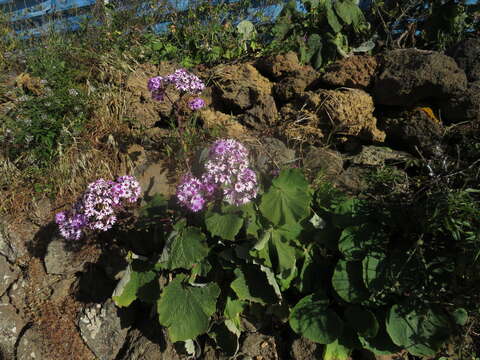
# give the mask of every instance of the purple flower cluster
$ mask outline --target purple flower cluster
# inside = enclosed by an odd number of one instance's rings
[[[217,190],[221,190],[224,200],[230,204],[239,206],[247,203],[257,196],[257,180],[255,172],[249,167],[248,152],[246,148],[236,140],[230,139],[216,141],[211,147],[209,151],[209,158],[204,167],[206,171],[199,179],[189,174],[184,177],[177,189],[177,198],[181,204],[190,210],[196,212],[202,210],[204,206],[208,201],[212,200]]]
[[[205,88],[205,84],[196,75],[188,73],[185,69],[177,69],[174,73],[164,76],[158,76],[149,79],[147,86],[152,95],[152,98],[157,101],[163,101],[165,96],[166,87],[170,84],[174,85],[177,90],[186,93],[193,95],[199,95]],[[193,110],[197,110],[203,107],[205,104],[204,100],[198,97],[196,97],[189,101],[188,105]]]
[[[83,195],[70,211],[63,211],[56,214],[55,221],[59,227],[60,234],[65,238],[71,240],[76,240],[80,239],[83,233],[84,229],[88,229],[102,231],[107,231],[116,223],[118,211],[123,209],[127,203],[135,203],[139,198],[141,191],[138,181],[132,176],[121,176],[115,181],[108,181],[103,179],[99,179],[88,185],[87,189]]]

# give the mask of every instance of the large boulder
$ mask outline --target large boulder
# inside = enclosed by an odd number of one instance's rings
[[[413,49],[397,49],[385,53],[381,58],[381,68],[374,84],[374,97],[377,104],[396,106],[411,106],[423,100],[446,100],[455,95],[464,92],[467,86],[467,79],[465,73],[452,58],[438,52]]]
[[[468,84],[466,91],[452,98],[448,101],[440,102],[439,105],[441,112],[442,121],[446,123],[456,123],[464,121],[480,121],[480,80]]]
[[[429,108],[417,108],[412,111],[407,110],[400,112],[392,112],[386,115],[381,118],[381,127],[387,135],[385,142],[393,148],[407,151],[418,157],[420,151],[422,156],[430,156],[442,154],[441,146],[441,142],[444,130],[439,120],[433,114]]]
[[[369,87],[373,82],[378,66],[378,62],[376,57],[365,55],[354,55],[337,61],[328,66],[320,78],[321,82],[329,86],[338,87],[346,87],[364,89]]]
[[[272,83],[266,78],[260,74],[256,68],[249,64],[241,64],[237,65],[220,65],[212,69],[212,76],[214,80],[213,99],[213,104],[216,109],[226,113],[232,113],[237,115],[241,115],[241,120],[250,126],[257,128],[264,128],[273,125],[278,119],[278,114],[275,102],[272,96]]]
[[[357,137],[366,141],[382,142],[385,138],[385,134],[377,128],[377,121],[373,114],[374,110],[374,105],[372,97],[363,90],[355,89],[343,89],[341,90],[320,90],[316,92],[306,92],[302,99],[306,107],[317,114],[319,121],[319,126],[324,129],[332,135],[347,136]]]
[[[297,54],[294,52],[288,52],[284,54],[279,54],[258,59],[253,65],[259,70],[261,74],[274,81],[278,81],[287,76],[292,76],[297,72],[303,69],[308,68],[313,69],[309,66],[305,66],[300,64]]]
[[[454,58],[457,63],[466,73],[468,80],[472,82],[480,80],[480,38],[470,38],[462,41],[449,50],[448,54]]]

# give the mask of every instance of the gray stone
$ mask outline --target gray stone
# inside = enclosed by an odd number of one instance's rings
[[[393,162],[402,162],[412,158],[408,153],[404,152],[396,151],[386,147],[372,146],[363,146],[360,153],[349,158],[350,163],[357,165],[376,166],[382,166],[388,163]]]
[[[397,106],[411,106],[423,100],[432,99],[445,100],[456,94],[465,91],[467,84],[467,79],[464,71],[459,68],[455,60],[439,52],[414,49],[398,49],[384,53],[381,62],[381,70],[375,82],[374,89],[374,97],[377,104]]]
[[[256,168],[263,172],[267,173],[271,170],[280,168],[287,165],[293,165],[295,160],[295,151],[289,148],[279,139],[267,137],[268,138],[261,139],[260,144],[256,145],[252,145],[254,151],[257,153]]]
[[[16,259],[17,257],[16,250],[13,244],[12,244],[8,235],[7,226],[1,219],[0,221],[0,255],[2,255],[6,257],[9,261],[13,263]]]
[[[66,248],[66,242],[59,238],[54,238],[48,245],[46,254],[44,260],[46,270],[48,274],[71,274],[82,270],[84,265],[81,259],[76,258],[76,252],[70,251]]]
[[[369,175],[369,170],[359,166],[350,166],[339,175],[336,179],[334,183],[335,185],[350,194],[356,195],[357,194],[368,189],[368,185],[365,179],[368,173]]]
[[[26,324],[26,321],[21,318],[14,307],[10,304],[7,296],[0,298],[0,358],[5,359],[13,359],[14,357],[15,345],[20,334],[21,334],[22,330]]]
[[[130,308],[124,309],[118,309],[110,298],[103,304],[95,304],[84,309],[79,319],[79,326],[81,335],[87,345],[99,360],[112,360],[116,358],[120,350],[123,346],[127,337],[128,332],[133,320],[132,313]]]
[[[18,279],[19,272],[18,268],[15,267],[10,264],[5,257],[0,255],[0,296],[2,296],[9,288],[12,283]]]
[[[41,333],[37,327],[33,326],[25,331],[21,337],[16,351],[16,360],[58,360],[55,354],[51,354],[51,350],[45,343],[42,338]]]
[[[307,168],[318,172],[319,171],[329,179],[339,174],[343,171],[343,160],[342,155],[338,152],[324,148],[319,148],[313,147],[307,154],[304,161],[304,166]]]

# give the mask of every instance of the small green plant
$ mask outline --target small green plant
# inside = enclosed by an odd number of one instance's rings
[[[317,70],[339,57],[346,57],[350,49],[349,41],[356,40],[370,28],[361,10],[353,0],[335,0],[313,1],[302,1],[306,9],[305,13],[297,10],[295,1],[288,2],[283,9],[272,30],[274,38],[272,47],[280,47],[286,50],[295,50],[299,53],[301,62],[310,64]]]

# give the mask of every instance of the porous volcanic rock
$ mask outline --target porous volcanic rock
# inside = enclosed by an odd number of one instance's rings
[[[290,351],[290,355],[293,360],[301,360],[322,359],[322,347],[318,344],[312,341],[302,337],[294,340],[291,347]]]
[[[219,130],[224,131],[227,136],[236,138],[240,137],[248,132],[247,128],[241,124],[236,120],[235,116],[223,113],[219,111],[214,110],[210,108],[202,108],[198,113],[199,118],[203,123],[204,128],[212,130]]]
[[[302,65],[300,63],[297,54],[291,51],[283,54],[279,54],[258,59],[253,65],[259,70],[261,74],[274,81],[278,81],[286,76],[293,75],[298,72],[311,67]]]
[[[432,116],[431,112],[427,110],[429,108],[418,108],[411,111],[407,110],[400,112],[392,112],[386,115],[381,118],[381,127],[387,135],[386,139],[386,143],[393,148],[407,151],[418,157],[418,150],[422,155],[429,156],[441,154],[441,141],[444,130],[439,120]]]
[[[338,152],[330,149],[313,147],[307,154],[305,157],[303,164],[305,167],[316,172],[321,171],[324,176],[329,180],[333,179],[343,171],[343,159],[342,155]]]
[[[413,49],[397,49],[385,53],[381,58],[381,68],[374,84],[374,97],[377,104],[397,106],[410,106],[427,99],[445,100],[466,90],[467,80],[465,73],[452,58],[438,52]]]
[[[369,55],[355,55],[337,61],[328,66],[319,79],[321,82],[330,86],[339,87],[346,87],[364,89],[369,87],[373,81],[377,70],[378,64],[377,58]]]
[[[317,114],[319,122],[318,126],[332,134],[344,136],[353,136],[368,141],[382,142],[385,138],[385,134],[376,127],[377,119],[373,116],[374,106],[372,97],[363,90],[346,88],[341,90],[319,90],[315,92],[306,92],[302,98],[307,108]]]
[[[442,121],[446,123],[454,123],[473,120],[474,121],[480,121],[480,80],[475,82],[469,83],[466,91],[456,96],[451,98],[447,101],[439,103]]]
[[[457,44],[451,49],[447,53],[454,58],[457,63],[466,73],[468,81],[472,82],[480,80],[480,39],[476,38],[470,38],[464,40]]]
[[[308,90],[316,81],[318,77],[318,73],[312,68],[308,66],[304,67],[294,71],[292,75],[287,76],[281,79],[278,83],[274,84],[273,88],[273,92],[276,100],[282,102],[286,102],[294,100],[301,94],[306,90]]]
[[[226,113],[232,113],[237,115],[241,115],[241,120],[250,126],[257,128],[264,128],[273,124],[278,120],[278,114],[276,104],[272,96],[272,83],[266,78],[260,74],[256,68],[249,64],[241,64],[237,65],[220,65],[211,70],[214,81],[213,98],[213,104],[216,109]]]

